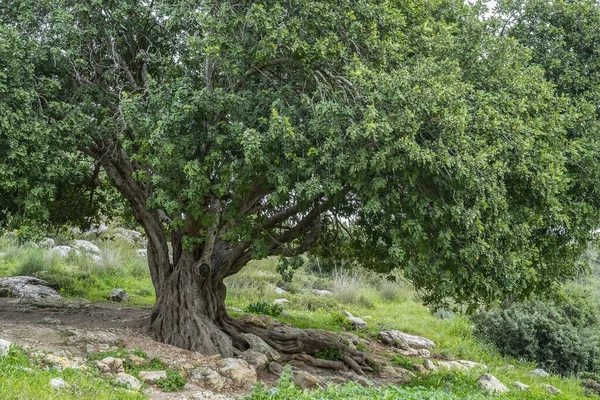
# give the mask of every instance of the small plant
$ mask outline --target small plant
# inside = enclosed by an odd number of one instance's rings
[[[170,369],[166,369],[167,378],[161,378],[157,380],[156,385],[161,388],[165,392],[170,392],[181,391],[184,387],[187,382],[187,379],[183,377],[176,371]]]
[[[249,304],[246,308],[245,312],[276,317],[282,314],[283,308],[279,305],[275,304],[271,304],[264,302],[257,302]]]
[[[343,355],[342,351],[336,347],[330,346],[325,349],[321,351],[318,351],[312,355],[316,358],[333,361],[337,361],[342,359]]]
[[[414,358],[410,358],[400,354],[397,354],[392,357],[391,361],[394,366],[399,367],[410,370],[413,370],[414,366],[414,365],[418,364],[423,361],[422,360]]]
[[[368,347],[364,344],[363,343],[359,343],[356,345],[356,349],[359,351],[364,352],[368,351]]]
[[[332,322],[333,324],[347,330],[349,330],[353,329],[353,327],[349,320],[347,316],[342,313],[338,312],[331,314]]]

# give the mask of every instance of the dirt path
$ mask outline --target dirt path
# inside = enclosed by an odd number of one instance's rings
[[[91,351],[107,350],[113,346],[126,348],[143,350],[150,358],[157,357],[170,368],[182,370],[209,363],[211,357],[156,342],[142,329],[150,313],[150,308],[123,307],[119,304],[95,304],[71,302],[57,303],[39,303],[25,302],[18,299],[0,298],[0,338],[8,340],[27,349],[37,349],[60,356],[75,357],[84,357]],[[185,391],[180,393],[163,393],[156,391],[149,394],[152,400],[215,399],[225,399],[229,397],[215,395],[189,383]],[[246,393],[227,393],[227,396],[239,397]]]

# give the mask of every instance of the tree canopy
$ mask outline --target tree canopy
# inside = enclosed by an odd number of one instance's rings
[[[452,0],[357,1],[140,1],[6,0],[0,6],[0,171],[1,209],[28,209],[34,215],[46,216],[57,210],[51,200],[61,192],[60,182],[82,182],[98,165],[129,204],[149,239],[149,263],[157,294],[154,329],[161,340],[189,348],[227,352],[215,339],[213,348],[172,336],[174,329],[190,330],[166,322],[179,304],[172,292],[183,291],[184,282],[196,282],[189,292],[203,304],[224,301],[222,279],[241,270],[249,260],[274,255],[293,257],[309,250],[323,233],[330,246],[348,239],[354,257],[364,265],[384,272],[399,267],[433,305],[452,300],[473,304],[542,291],[579,272],[578,256],[598,225],[596,151],[579,151],[589,139],[587,121],[572,101],[581,91],[563,79],[555,79],[554,62],[544,63],[537,42],[525,43],[518,26],[509,21],[510,35],[501,24],[483,21],[480,10]],[[224,307],[202,307],[193,325],[202,326],[207,318],[236,340],[231,321],[223,319]],[[584,74],[581,86],[598,88],[597,76]],[[173,247],[173,261],[169,262],[167,242]]]

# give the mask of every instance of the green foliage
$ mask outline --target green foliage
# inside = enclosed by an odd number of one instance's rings
[[[453,300],[472,304],[553,289],[554,284],[578,273],[577,259],[592,229],[600,225],[595,198],[597,166],[595,141],[572,135],[580,119],[569,118],[596,101],[573,111],[545,79],[551,76],[531,62],[531,49],[493,31],[480,17],[480,9],[455,1],[261,1],[234,3],[205,0],[194,2],[153,1],[79,2],[72,0],[4,0],[0,5],[0,148],[0,179],[2,219],[22,217],[63,221],[110,211],[118,196],[105,187],[109,181],[136,207],[135,214],[147,229],[162,230],[150,221],[166,221],[168,233],[179,233],[191,254],[200,254],[208,231],[217,224],[221,228],[218,248],[237,248],[236,272],[249,260],[275,255],[293,258],[320,241],[320,257],[342,255],[339,264],[387,271],[400,266],[429,303],[443,304]],[[596,43],[592,26],[582,35],[562,31],[570,43]],[[585,77],[590,87],[598,87],[595,73]],[[598,10],[589,0],[585,10]],[[581,123],[591,127],[586,114]],[[166,251],[166,242],[154,247]],[[284,268],[286,280],[293,268]]]
[[[581,296],[554,302],[533,300],[523,303],[517,303],[501,309],[494,309],[481,313],[474,318],[478,334],[494,343],[502,353],[515,357],[536,362],[542,367],[561,374],[568,374],[586,371],[597,371],[599,366],[598,361],[600,354],[600,337],[597,323],[598,311]]]
[[[0,357],[0,388],[2,400],[39,399],[82,400],[94,400],[98,399],[115,400],[142,400],[146,398],[142,393],[115,387],[114,379],[110,377],[105,377],[99,374],[73,369],[58,370],[40,366],[33,362],[23,350],[13,346],[7,356]],[[52,392],[48,382],[58,376],[68,383],[70,387],[59,392]]]
[[[317,358],[326,360],[337,361],[342,359],[343,353],[340,349],[339,349],[335,347],[331,346],[321,351],[319,351],[313,354],[314,357]]]
[[[187,379],[181,376],[181,374],[176,371],[169,369],[166,370],[167,378],[161,378],[157,380],[156,385],[161,388],[165,392],[174,392],[183,390],[186,383],[187,383]]]
[[[271,316],[276,317],[282,314],[283,309],[280,305],[276,304],[271,304],[263,301],[261,302],[257,302],[249,304],[246,308],[245,312],[251,313]]]
[[[394,366],[401,367],[410,371],[414,371],[414,365],[421,363],[422,363],[422,360],[414,358],[407,357],[400,354],[397,354],[392,357],[391,361]]]

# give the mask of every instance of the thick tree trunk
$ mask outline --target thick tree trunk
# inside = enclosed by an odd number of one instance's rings
[[[210,268],[206,265],[199,264],[189,253],[184,252],[177,265],[166,281],[158,283],[157,301],[154,307],[150,323],[150,328],[157,341],[205,354],[221,354],[224,358],[233,356],[233,342],[231,337],[223,331],[224,321],[227,316],[225,305],[226,289],[221,279],[215,277],[214,269]]]

